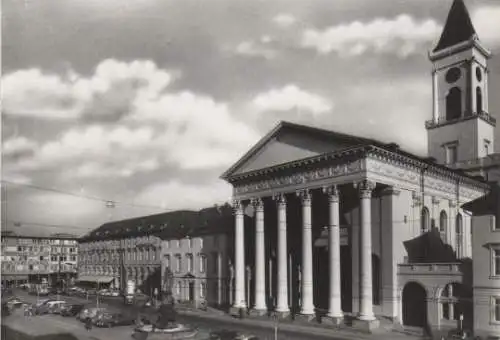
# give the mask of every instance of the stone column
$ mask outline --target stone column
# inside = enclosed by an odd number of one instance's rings
[[[337,324],[341,322],[343,318],[343,313],[341,307],[341,277],[340,254],[340,231],[339,218],[340,214],[339,207],[339,194],[337,186],[335,184],[334,186],[326,187],[322,190],[328,195],[329,209],[329,242],[328,246],[329,250],[329,308],[327,316],[327,320],[331,320],[333,323]]]
[[[260,315],[264,315],[267,309],[266,305],[265,288],[265,245],[264,222],[264,207],[262,199],[258,198],[251,201],[255,210],[255,301],[254,312]]]
[[[372,191],[375,187],[375,183],[367,180],[365,180],[357,184],[360,196],[360,238],[359,246],[360,262],[360,291],[359,312],[358,319],[364,321],[372,321],[376,319],[373,312],[372,281],[372,250],[371,219],[371,199]]]
[[[297,191],[297,195],[301,198],[302,206],[302,219],[303,223],[302,230],[302,273],[301,290],[302,294],[301,299],[301,309],[300,314],[309,317],[314,315],[315,311],[313,300],[313,265],[312,242],[312,230],[311,207],[311,194],[308,189]]]
[[[439,104],[438,89],[438,85],[437,70],[434,69],[432,72],[432,81],[433,101],[433,119],[434,123],[438,123],[439,119]]]
[[[245,260],[244,237],[244,218],[243,205],[241,201],[235,200],[233,203],[235,218],[235,294],[233,307],[237,309],[242,308],[246,308],[245,293]]]
[[[286,209],[286,199],[284,194],[279,194],[272,197],[277,201],[278,237],[277,271],[277,302],[276,311],[282,316],[287,316],[289,312],[288,299],[288,286],[287,282],[288,278],[287,269],[287,232]]]

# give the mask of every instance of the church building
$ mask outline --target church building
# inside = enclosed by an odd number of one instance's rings
[[[463,209],[463,205],[487,195],[491,188],[487,174],[498,174],[498,167],[486,170],[481,164],[495,164],[494,143],[495,120],[488,111],[488,60],[491,54],[478,39],[463,0],[454,0],[440,39],[429,55],[432,68],[433,110],[425,124],[428,140],[428,157],[421,157],[405,151],[395,144],[282,121],[221,176],[233,186],[234,224],[234,310],[249,309],[252,315],[272,315],[306,321],[316,320],[337,325],[344,324],[370,331],[388,322],[407,328],[420,328],[435,335],[461,326],[473,330],[473,289],[471,259],[474,245],[470,210]],[[249,220],[243,217],[250,206],[254,217]],[[491,331],[499,336],[499,327]]]

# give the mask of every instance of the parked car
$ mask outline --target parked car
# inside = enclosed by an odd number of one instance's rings
[[[220,331],[215,331],[211,332],[208,340],[259,340],[259,338],[253,335],[249,334],[240,333],[235,331],[229,330],[218,330]]]
[[[63,303],[67,303],[65,301],[61,300],[55,300],[53,301],[49,301],[39,306],[35,309],[35,314],[39,315],[48,314],[52,314],[55,307]]]
[[[100,308],[94,307],[90,307],[88,308],[83,308],[80,312],[77,317],[77,319],[83,322],[88,318],[94,318],[100,311],[104,311],[106,309],[101,307]]]
[[[105,311],[100,313],[93,319],[93,323],[98,327],[106,327],[110,328],[111,327],[119,326],[134,325],[136,318],[131,315],[118,312],[113,312]]]
[[[11,310],[16,308],[20,308],[23,304],[23,301],[16,297],[10,297],[6,302],[7,307]]]
[[[118,290],[112,290],[109,292],[109,296],[115,297],[119,297],[120,295],[120,291]]]
[[[82,304],[65,304],[65,305],[61,307],[60,314],[61,316],[68,317],[70,316],[73,317],[77,316],[82,310],[84,307],[84,305]]]
[[[56,303],[52,304],[48,307],[48,313],[51,314],[60,314],[61,310],[67,303],[66,301],[57,301]]]

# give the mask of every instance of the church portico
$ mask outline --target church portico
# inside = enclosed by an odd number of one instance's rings
[[[235,267],[233,312],[242,308],[249,308],[254,315],[272,314],[307,321],[317,318],[327,323],[340,324],[348,315],[354,326],[369,330],[378,326],[379,315],[398,321],[401,315],[401,288],[398,281],[397,265],[409,260],[404,242],[418,237],[438,227],[436,222],[443,211],[454,218],[457,205],[483,195],[488,186],[468,176],[425,159],[401,151],[396,145],[342,135],[318,129],[282,122],[251,151],[222,176],[232,184],[235,215]],[[291,143],[294,134],[321,139],[318,135],[329,134],[332,151],[303,158],[301,149],[314,150],[315,143],[297,145],[305,138],[297,138],[287,162],[276,164],[268,153],[277,147],[272,145]],[[446,220],[443,237],[447,243],[454,225]],[[427,210],[430,222],[423,228],[422,210]],[[339,138],[346,148],[336,149]],[[354,144],[350,147],[345,146],[348,140]],[[283,134],[287,135],[286,141],[279,137]],[[260,157],[268,160],[265,165]],[[261,164],[261,168],[249,164]],[[280,145],[280,151],[287,146]]]

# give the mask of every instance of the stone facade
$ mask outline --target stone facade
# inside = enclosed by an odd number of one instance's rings
[[[218,306],[227,304],[229,297],[228,293],[229,251],[232,247],[228,247],[229,237],[226,233],[213,233],[215,234],[196,235],[180,238],[170,238],[162,240],[161,265],[163,278],[170,270],[173,280],[172,292],[174,298],[181,303],[191,303],[199,306],[205,303]]]

